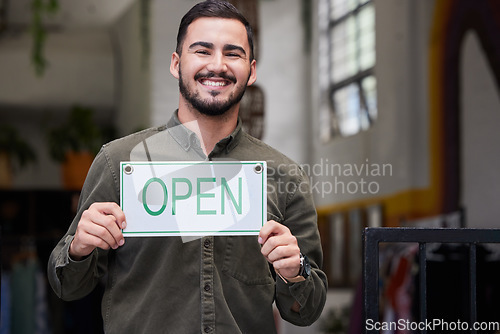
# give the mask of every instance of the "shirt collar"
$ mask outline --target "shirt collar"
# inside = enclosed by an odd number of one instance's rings
[[[200,147],[200,143],[197,135],[186,127],[179,121],[178,114],[178,108],[173,114],[167,124],[167,130],[174,139],[185,151],[189,151],[193,147]],[[224,150],[228,153],[237,146],[241,138],[242,132],[242,128],[241,119],[238,117],[237,125],[230,135],[220,140],[215,147],[212,153],[217,153]]]

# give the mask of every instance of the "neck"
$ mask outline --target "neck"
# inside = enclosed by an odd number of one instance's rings
[[[218,116],[210,116],[202,114],[191,106],[185,101],[181,97],[178,114],[179,121],[198,136],[204,153],[208,156],[218,142],[232,133],[236,127],[238,118],[239,104],[235,106],[222,115]]]

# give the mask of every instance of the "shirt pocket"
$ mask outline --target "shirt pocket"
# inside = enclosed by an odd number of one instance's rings
[[[264,285],[273,284],[274,280],[270,271],[269,264],[260,251],[261,246],[257,241],[257,237],[228,237],[226,243],[225,256],[223,266],[223,272],[228,275],[247,285]]]

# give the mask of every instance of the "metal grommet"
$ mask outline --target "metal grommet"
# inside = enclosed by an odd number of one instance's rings
[[[255,173],[259,174],[262,173],[263,169],[263,168],[262,164],[258,163],[260,164],[255,165],[254,169]]]
[[[124,173],[128,175],[132,174],[134,170],[134,168],[130,165],[125,165],[124,169]]]

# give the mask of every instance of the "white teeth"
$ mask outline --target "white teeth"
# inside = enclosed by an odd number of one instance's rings
[[[218,87],[227,85],[226,84],[225,82],[213,81],[212,81],[207,80],[203,82],[204,85]]]

